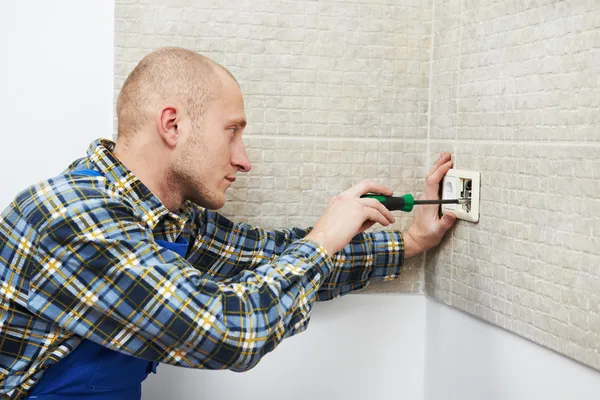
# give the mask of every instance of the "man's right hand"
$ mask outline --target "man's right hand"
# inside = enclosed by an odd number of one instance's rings
[[[395,219],[391,212],[377,200],[368,198],[361,198],[362,195],[369,193],[392,195],[393,191],[388,187],[369,181],[364,181],[330,199],[325,211],[306,238],[313,240],[323,246],[331,256],[345,247],[352,239],[356,235],[365,231],[376,223],[387,226],[393,223]]]

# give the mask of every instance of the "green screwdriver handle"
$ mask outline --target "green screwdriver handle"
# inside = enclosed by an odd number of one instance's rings
[[[390,196],[375,194],[367,194],[360,197],[363,198],[372,198],[377,200],[381,202],[388,210],[393,211],[398,210],[408,212],[412,211],[415,203],[414,197],[410,194],[406,194],[402,196]]]

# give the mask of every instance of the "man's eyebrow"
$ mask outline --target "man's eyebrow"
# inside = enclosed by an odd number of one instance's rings
[[[230,124],[234,124],[239,126],[242,128],[244,128],[247,124],[247,122],[245,118],[235,118],[230,121]]]

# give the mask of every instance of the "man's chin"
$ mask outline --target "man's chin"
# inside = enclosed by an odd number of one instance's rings
[[[200,198],[197,200],[192,200],[193,203],[204,208],[212,210],[217,210],[222,208],[225,204],[225,195],[223,194],[224,195],[220,198],[212,198],[208,199],[204,198]]]

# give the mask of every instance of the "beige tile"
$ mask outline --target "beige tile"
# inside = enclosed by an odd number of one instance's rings
[[[585,207],[585,200],[596,200],[600,195],[600,184],[597,179],[581,177],[576,174],[597,157],[597,148],[584,146],[536,145],[518,146],[506,144],[465,143],[457,140],[455,162],[457,168],[481,171],[481,218],[478,224],[459,221],[448,241],[428,258],[425,274],[426,293],[496,324],[507,320],[506,328],[537,342],[545,338],[543,344],[585,363],[595,362],[596,329],[598,310],[591,307],[590,299],[600,290],[599,250],[593,233],[600,217],[600,207]],[[507,177],[498,171],[502,164],[510,171]],[[443,146],[432,141],[431,148]],[[581,201],[570,201],[571,196]],[[559,338],[552,342],[548,337]]]
[[[372,180],[390,186],[397,194],[420,193],[425,173],[423,166],[426,152],[426,144],[419,142],[397,142],[352,140],[294,139],[270,139],[248,135],[246,142],[248,153],[254,168],[247,176],[242,176],[228,193],[228,201],[222,213],[234,220],[246,222],[268,229],[293,226],[305,227],[314,225],[324,210],[329,198],[365,179]],[[423,273],[423,258],[418,257],[408,261],[399,280],[374,283],[365,292],[395,292],[422,293]],[[389,229],[406,230],[412,222],[413,213],[394,212],[398,221]],[[376,225],[373,230],[384,229]]]
[[[463,12],[460,64],[458,114],[458,139],[558,140],[599,141],[600,136],[597,126],[600,121],[597,111],[599,85],[598,80],[600,49],[597,45],[598,29],[593,16],[598,6],[588,2],[566,2],[563,7],[523,5],[516,1],[509,1],[498,7],[475,6],[473,2]]]
[[[116,4],[116,39],[118,71],[115,84],[119,88],[127,73],[144,54],[157,47],[173,45],[193,48],[228,67],[237,77],[246,96],[248,114],[261,114],[260,123],[252,127],[252,131],[270,135],[295,135],[337,137],[367,137],[426,138],[429,68],[421,68],[421,63],[428,62],[431,42],[431,1],[424,1],[366,5],[361,3],[318,2],[294,2],[280,0],[273,2],[225,2],[216,7],[210,2],[158,4],[146,0],[135,4],[123,1]],[[399,109],[406,109],[402,119],[395,118]],[[273,10],[287,10],[278,14]]]

